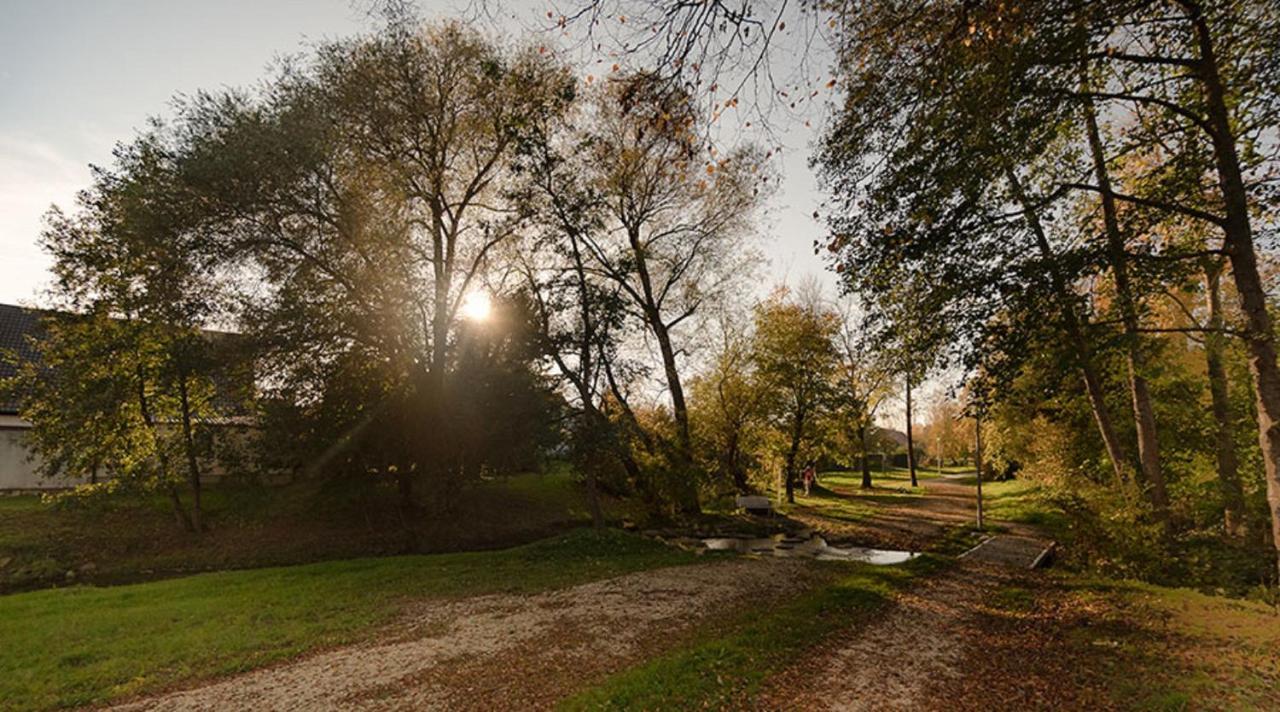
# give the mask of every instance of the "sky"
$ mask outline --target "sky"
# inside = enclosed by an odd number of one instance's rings
[[[50,281],[49,260],[37,245],[45,214],[53,204],[71,211],[76,192],[90,184],[90,164],[110,165],[114,145],[132,139],[151,117],[168,117],[174,97],[205,90],[250,86],[268,77],[279,57],[305,53],[311,44],[370,31],[376,24],[367,11],[368,0],[6,0],[5,22],[0,23],[0,303],[40,306],[49,302],[42,294]],[[811,247],[825,229],[813,216],[823,197],[807,163],[822,115],[816,112],[775,122],[776,135],[746,137],[782,150],[775,166],[783,180],[766,209],[759,248],[766,261],[753,284],[759,298],[778,285],[814,282],[834,297],[837,281]],[[491,31],[527,40],[552,6],[545,0],[494,3],[502,11]],[[417,0],[424,19],[463,15],[467,0]],[[880,411],[880,421],[899,421],[901,404],[893,402]],[[565,40],[550,36],[547,44],[556,46]],[[587,61],[582,73],[590,73],[594,61]],[[937,391],[936,383],[921,390]]]
[[[49,280],[49,261],[37,244],[44,214],[54,204],[70,210],[76,192],[90,183],[90,164],[110,165],[113,145],[133,138],[152,116],[168,117],[172,98],[199,90],[249,86],[268,76],[276,58],[305,52],[309,44],[364,32],[372,26],[363,2],[348,0],[9,0],[0,30],[0,303],[43,304],[41,293]],[[814,132],[797,120],[774,140],[782,147],[782,186],[768,207],[760,248],[768,262],[758,283],[762,292],[776,284],[816,280],[832,291],[836,282],[812,251],[812,241],[823,229],[812,216],[821,199],[817,183],[806,163]],[[549,5],[535,0],[505,7],[500,30],[527,37],[524,27],[544,17]],[[423,0],[419,10],[427,18],[460,14],[462,5]]]

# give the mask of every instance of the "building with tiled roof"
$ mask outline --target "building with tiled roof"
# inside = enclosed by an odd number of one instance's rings
[[[37,463],[29,455],[23,438],[33,425],[20,416],[22,393],[12,393],[0,388],[0,490],[27,490],[64,488],[82,483],[74,480],[50,481],[39,477]],[[0,303],[0,383],[15,376],[21,364],[36,361],[39,355],[34,345],[42,336],[42,318],[51,312]],[[245,400],[235,392],[237,388],[251,388],[252,377],[245,378],[249,383],[233,385],[231,377],[215,378],[214,408],[220,415],[213,423],[220,425],[243,426],[249,422],[249,414],[244,405]],[[231,333],[206,331],[210,340],[232,338]]]

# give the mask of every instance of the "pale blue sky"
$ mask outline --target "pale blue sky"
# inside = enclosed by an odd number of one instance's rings
[[[88,184],[90,163],[108,164],[114,142],[129,139],[150,115],[165,115],[170,100],[175,94],[251,84],[265,76],[275,56],[303,52],[309,42],[354,34],[369,26],[366,16],[348,0],[97,0],[8,0],[0,30],[0,302],[35,304],[48,277],[48,261],[36,245],[42,216],[51,204],[69,207],[76,190]],[[828,286],[834,283],[810,248],[821,228],[811,218],[819,199],[815,182],[805,164],[811,132],[797,122],[784,135],[783,188],[771,207],[763,249],[770,262],[762,286],[815,276]],[[458,3],[422,2],[424,16],[455,14]],[[532,21],[545,15],[546,3],[532,0],[522,4]]]

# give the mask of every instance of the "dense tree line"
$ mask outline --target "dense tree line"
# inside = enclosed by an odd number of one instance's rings
[[[1032,3],[958,2],[868,3],[840,14],[836,42],[843,99],[817,156],[833,195],[829,248],[851,288],[876,303],[891,322],[914,305],[924,302],[974,376],[970,392],[982,394],[1006,432],[1010,451],[1056,474],[1078,492],[1098,484],[1110,502],[1089,505],[1132,512],[1134,527],[1154,526],[1171,548],[1206,529],[1258,550],[1280,542],[1280,433],[1275,426],[1280,400],[1266,256],[1257,239],[1274,228],[1275,122],[1280,99],[1280,19],[1266,2],[1087,2],[1048,0]],[[1204,472],[1215,472],[1216,491],[1199,487]],[[1254,444],[1238,436],[1246,427],[1259,435]],[[1050,459],[1050,438],[1061,446]]]
[[[402,515],[447,512],[459,489],[483,476],[528,470],[564,442],[588,483],[597,522],[601,489],[639,496],[654,513],[697,513],[704,479],[685,392],[697,325],[749,271],[754,214],[771,181],[760,155],[750,146],[725,151],[703,141],[695,98],[640,71],[584,80],[542,47],[509,48],[457,23],[420,26],[402,19],[369,36],[325,44],[254,90],[199,94],[180,105],[176,116],[118,149],[115,164],[98,170],[70,216],[54,212],[42,241],[57,262],[53,298],[65,314],[49,317],[39,363],[28,364],[18,386],[35,427],[32,443],[49,475],[105,474],[85,492],[133,487],[170,492],[178,517],[191,518],[179,495],[184,472],[199,530],[201,470],[233,410],[254,435],[240,440],[256,472],[318,478],[395,491]],[[251,369],[247,390],[229,407],[213,396],[228,389],[217,368],[230,361]],[[465,304],[492,301],[492,313],[467,315]],[[219,340],[208,331],[233,326],[239,337]],[[235,354],[214,351],[213,341],[234,341]]]

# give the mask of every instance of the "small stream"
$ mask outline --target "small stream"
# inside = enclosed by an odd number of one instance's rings
[[[710,551],[725,551],[779,557],[800,557],[827,560],[855,561],[879,565],[901,564],[919,555],[915,552],[857,547],[832,547],[820,536],[816,534],[803,538],[779,534],[769,538],[717,537],[702,539],[702,544]]]

